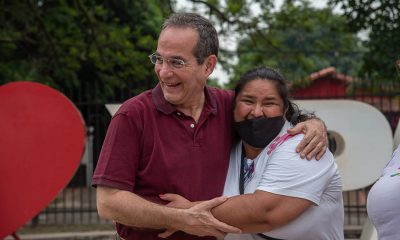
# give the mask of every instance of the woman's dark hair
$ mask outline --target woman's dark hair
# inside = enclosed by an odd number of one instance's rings
[[[235,93],[235,100],[246,84],[254,80],[259,79],[269,81],[275,83],[276,89],[283,102],[283,108],[288,110],[287,111],[284,117],[294,125],[305,120],[315,117],[314,113],[304,113],[299,110],[298,106],[291,101],[289,97],[289,93],[286,82],[285,78],[277,71],[271,68],[267,67],[257,67],[245,73],[239,80],[234,89]]]

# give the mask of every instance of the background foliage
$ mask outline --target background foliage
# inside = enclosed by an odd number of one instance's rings
[[[90,93],[79,99],[101,101],[121,97],[118,89],[129,89],[129,97],[154,86],[157,81],[147,57],[156,47],[156,43],[162,22],[171,12],[186,10],[200,13],[214,22],[222,40],[219,61],[230,76],[230,82],[224,87],[230,87],[243,72],[258,65],[268,65],[279,69],[291,80],[301,84],[310,73],[329,66],[334,66],[342,73],[367,79],[373,79],[386,84],[386,89],[393,89],[393,79],[397,78],[393,63],[400,58],[399,0],[375,1],[329,0],[329,6],[322,9],[312,8],[308,0],[284,0],[281,8],[276,9],[274,0],[186,0],[182,7],[178,7],[177,0],[150,0],[146,1],[130,0],[107,1],[93,0],[20,0],[16,1],[0,0],[0,83],[22,80],[38,81],[59,89],[70,96],[80,94],[81,90]],[[367,31],[370,37],[362,41],[356,35],[361,30]],[[333,12],[332,7],[339,7],[343,13]],[[216,79],[211,79],[210,84],[218,85]],[[239,43],[237,48],[232,48],[233,41]]]
[[[126,87],[128,83],[134,95],[155,85],[156,80],[147,57],[155,48],[160,27],[165,16],[170,14],[171,8],[168,2],[160,0],[136,1],[125,0],[111,1],[79,0],[40,1],[36,0],[18,1],[0,1],[0,68],[0,82],[5,82],[21,80],[37,81],[52,86],[65,92],[75,91],[79,88],[96,89],[96,96],[86,96],[87,99],[102,99],[115,94],[114,89]]]
[[[400,80],[396,72],[395,62],[400,59],[400,0],[383,0],[379,1],[373,0],[329,0],[329,4],[333,6],[337,6],[341,8],[349,26],[355,32],[362,30],[369,33],[369,38],[365,41],[365,45],[367,52],[361,61],[362,67],[359,72],[359,75],[367,75],[370,79],[375,79],[379,82],[383,83],[389,88],[400,87],[392,80]]]
[[[247,70],[255,66],[262,65],[270,66],[280,70],[295,84],[304,84],[311,72],[315,72],[327,67],[334,66],[339,72],[351,75],[355,75],[360,67],[360,61],[363,49],[359,40],[355,34],[349,31],[349,28],[346,26],[344,17],[333,13],[331,8],[318,9],[311,7],[309,3],[305,1],[299,1],[298,4],[287,2],[282,5],[281,11],[272,13],[263,13],[268,15],[270,19],[264,29],[257,28],[249,33],[240,41],[237,53],[238,55],[238,63],[234,70],[233,80],[230,85],[234,84],[235,80]]]

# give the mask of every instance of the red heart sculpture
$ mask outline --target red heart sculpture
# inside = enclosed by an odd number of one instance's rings
[[[68,183],[79,165],[84,148],[86,134],[83,120],[80,113],[70,100],[59,92],[47,86],[32,82],[14,82],[0,86],[0,211],[0,239],[14,232],[36,215],[49,204]]]

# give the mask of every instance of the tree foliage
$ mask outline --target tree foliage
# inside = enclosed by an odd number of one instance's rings
[[[263,65],[273,67],[279,70],[290,80],[295,84],[303,84],[310,73],[321,70],[326,67],[332,66],[336,67],[339,72],[354,75],[359,68],[359,59],[361,58],[362,48],[359,40],[355,34],[351,33],[347,27],[343,17],[333,13],[331,8],[318,9],[311,7],[308,1],[296,1],[296,4],[291,1],[286,1],[278,12],[269,14],[270,18],[264,29],[256,29],[252,32],[239,43],[238,52],[239,61],[235,69],[232,84],[238,79],[241,74],[253,67]]]
[[[137,93],[154,85],[156,81],[150,62],[146,61],[148,56],[155,48],[158,35],[164,17],[172,11],[169,1],[156,0],[142,1],[129,0],[109,1],[81,0],[61,0],[57,1],[33,0],[20,1],[2,0],[0,4],[0,56],[0,83],[12,81],[25,80],[41,82],[66,92],[74,92],[79,88],[96,89],[96,96],[86,96],[90,99],[103,99],[114,94],[114,89],[129,86]]]
[[[77,94],[77,89],[96,89],[88,99],[103,99],[116,94],[115,89],[126,88],[131,89],[131,96],[154,86],[157,81],[147,57],[155,49],[157,39],[163,19],[172,12],[183,10],[176,8],[176,0],[154,0],[144,1],[128,0],[110,1],[88,0],[29,0],[21,1],[1,0],[0,6],[0,83],[22,80],[38,81],[47,84],[63,91]],[[309,6],[309,0],[285,0],[281,9],[275,12],[273,0],[186,0],[193,3],[193,8],[186,10],[200,13],[214,22],[222,40],[219,61],[234,79],[247,70],[259,65],[268,65],[279,69],[292,79],[300,79],[312,72],[331,65],[337,67],[341,72],[352,75],[363,66],[359,72],[381,79],[393,79],[393,61],[399,58],[399,5],[398,0],[391,0],[375,3],[371,0],[329,0],[332,6],[340,5],[354,33],[365,28],[370,31],[370,37],[367,43],[368,54],[361,60],[362,49],[354,34],[349,31],[343,18],[333,13],[331,9],[315,9]],[[229,49],[227,39],[241,39],[237,51]],[[232,64],[232,59],[238,58],[238,64]],[[216,85],[216,80],[210,82]]]
[[[279,69],[287,77],[297,83],[301,83],[311,73],[332,65],[344,74],[355,75],[360,67],[360,60],[364,51],[357,36],[348,28],[344,17],[333,13],[332,8],[317,9],[310,6],[310,2],[306,0],[285,0],[279,10],[275,10],[274,1],[265,0],[255,1],[211,1],[191,0],[196,5],[202,4],[206,9],[205,13],[209,15],[219,26],[221,37],[235,35],[240,40],[236,51],[227,51],[225,46],[221,44],[222,62],[225,69],[231,73],[231,79],[227,87],[231,87],[242,73],[256,66],[265,65]],[[235,57],[239,58],[237,63],[228,62]]]
[[[262,25],[269,21],[269,14],[274,7],[274,0],[227,0],[223,1],[211,0],[186,0],[192,4],[183,8],[184,11],[190,11],[199,13],[208,18],[214,23],[219,34],[220,40],[220,53],[218,61],[229,74],[233,68],[231,60],[236,57],[236,49],[232,50],[229,41],[235,41],[242,36],[246,36],[255,29],[262,28]],[[260,15],[256,9],[262,9],[264,14]]]
[[[330,0],[329,2],[331,5],[340,7],[343,11],[351,28],[355,31],[363,30],[369,33],[368,39],[366,41],[366,45],[368,52],[364,55],[362,68],[360,74],[367,75],[371,78],[384,82],[392,82],[398,79],[395,66],[396,60],[400,59],[400,1],[396,0],[374,1],[376,0]]]

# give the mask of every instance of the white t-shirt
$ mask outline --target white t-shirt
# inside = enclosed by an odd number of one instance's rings
[[[367,209],[368,215],[376,229],[380,240],[387,240],[400,239],[400,144],[394,152],[392,158],[385,168],[379,180],[374,184],[369,193],[367,203]]]
[[[259,155],[255,160],[255,173],[244,189],[244,193],[252,193],[256,190],[261,190],[276,194],[307,199],[315,204],[306,210],[303,214],[285,226],[274,230],[264,234],[274,238],[295,240],[299,239],[310,240],[334,240],[344,239],[343,224],[344,226],[344,214],[342,196],[342,186],[336,163],[331,153],[328,150],[318,162],[314,159],[310,161],[300,158],[299,154],[295,152],[295,148],[304,136],[303,133],[286,139],[286,131],[291,125],[287,121],[276,139],[268,145]],[[224,196],[232,196],[239,195],[239,185],[242,143],[240,142],[232,149],[231,154],[227,178],[225,183],[224,192]],[[228,234],[225,239],[263,239],[255,234]]]

